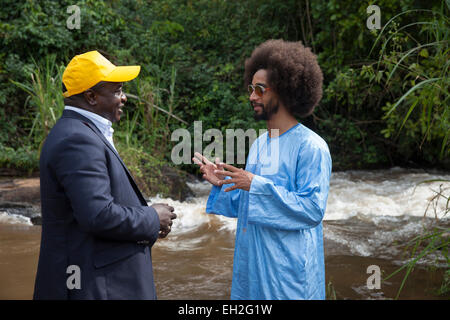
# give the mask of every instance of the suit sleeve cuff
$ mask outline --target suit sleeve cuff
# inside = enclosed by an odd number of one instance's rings
[[[160,229],[160,222],[159,217],[155,209],[151,207],[148,207],[149,212],[148,213],[151,217],[151,225],[150,240],[153,244],[158,238]]]

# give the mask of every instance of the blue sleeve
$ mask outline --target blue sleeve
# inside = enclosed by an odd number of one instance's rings
[[[160,227],[159,218],[154,208],[146,206],[126,206],[115,203],[111,193],[107,162],[104,151],[92,137],[77,133],[62,141],[53,154],[53,167],[57,179],[64,189],[65,193],[69,199],[75,219],[84,231],[108,239],[132,241],[150,240],[152,242],[156,241]]]
[[[325,211],[329,188],[329,184],[331,173],[331,158],[328,149],[313,147],[309,147],[299,153],[297,161],[296,180],[296,190],[290,191],[283,186],[278,186],[270,179],[260,176],[254,176],[249,192],[249,211],[248,222],[274,228],[288,230],[296,230],[316,227],[322,221]]]
[[[223,186],[219,187],[217,186],[213,186],[209,196],[207,202],[206,212],[209,213],[221,215],[229,217],[238,217],[239,204],[241,189],[236,189],[229,192],[224,192],[224,189],[228,186]]]

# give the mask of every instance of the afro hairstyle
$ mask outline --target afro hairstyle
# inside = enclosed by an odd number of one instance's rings
[[[317,56],[313,54],[310,48],[306,47],[300,42],[292,42],[281,40],[268,40],[254,49],[250,58],[246,59],[244,79],[246,88],[251,83],[254,75],[259,69],[265,69],[268,74],[268,84],[275,92],[283,104],[293,116],[306,117],[312,113],[322,97],[322,93],[323,75],[317,60]]]

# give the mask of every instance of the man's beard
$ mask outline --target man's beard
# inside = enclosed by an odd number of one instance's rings
[[[279,108],[279,104],[278,103],[272,104],[272,101],[270,101],[267,105],[259,104],[257,105],[261,107],[262,111],[261,113],[254,113],[254,119],[257,121],[266,120],[264,121],[270,120],[273,115],[277,113]]]

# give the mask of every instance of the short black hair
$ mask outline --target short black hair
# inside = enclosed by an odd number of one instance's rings
[[[252,83],[253,76],[258,70],[263,69],[267,70],[268,74],[268,83],[278,95],[281,101],[294,116],[305,117],[310,115],[318,104],[322,97],[322,93],[323,75],[317,60],[317,56],[308,47],[304,47],[301,42],[292,42],[272,39],[265,42],[256,47],[249,58],[245,62],[245,70],[244,79],[246,87]]]

